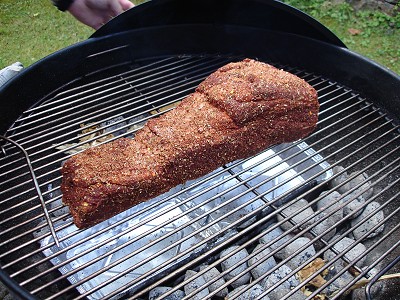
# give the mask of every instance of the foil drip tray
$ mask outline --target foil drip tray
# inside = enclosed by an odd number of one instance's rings
[[[230,236],[232,232],[250,224],[256,219],[251,213],[257,210],[266,213],[280,204],[277,198],[302,187],[307,181],[323,182],[332,176],[330,165],[318,154],[304,142],[289,144],[282,144],[271,148],[254,157],[242,162],[235,162],[217,170],[203,178],[185,183],[158,197],[136,206],[108,220],[88,229],[79,231],[68,219],[54,225],[61,229],[56,232],[60,240],[60,247],[54,246],[53,238],[44,234],[40,241],[42,251],[79,292],[86,295],[89,299],[102,299],[108,294],[120,291],[116,298],[123,293],[143,287],[151,277],[162,276],[163,272],[169,272],[189,259],[207,251],[212,245]],[[267,204],[274,200],[273,207]]]

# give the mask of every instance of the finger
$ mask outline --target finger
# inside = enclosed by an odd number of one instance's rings
[[[92,24],[90,26],[96,30],[97,30],[101,27],[110,20],[106,18],[97,17],[97,18],[92,19]]]
[[[111,1],[108,13],[110,16],[114,17],[118,15],[124,11],[119,1]]]
[[[134,5],[131,1],[127,0],[119,0],[121,6],[124,11],[129,9],[133,7],[134,7]]]

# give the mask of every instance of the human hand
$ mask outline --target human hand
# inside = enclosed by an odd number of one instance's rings
[[[111,19],[115,17],[126,10],[131,8],[135,5],[128,0],[74,0],[68,9],[68,10],[76,19],[85,24],[97,30],[99,28]]]

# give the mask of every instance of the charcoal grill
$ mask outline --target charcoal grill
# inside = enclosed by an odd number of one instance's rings
[[[278,1],[227,1],[161,0],[144,3],[112,20],[86,41],[53,54],[25,70],[0,90],[2,107],[0,129],[1,135],[0,248],[0,278],[19,299],[148,299],[155,287],[166,286],[171,288],[163,297],[186,289],[185,299],[219,298],[218,293],[228,288],[231,299],[263,285],[262,291],[251,299],[265,299],[295,277],[298,283],[281,295],[281,299],[308,299],[327,294],[327,299],[352,298],[396,299],[400,292],[395,279],[376,282],[384,276],[398,272],[400,224],[399,153],[400,77],[377,64],[347,49],[339,39],[319,23],[301,12]],[[246,57],[258,59],[293,73],[309,82],[318,92],[321,108],[317,130],[304,140],[272,147],[255,157],[229,164],[200,179],[187,183],[87,230],[77,230],[66,208],[61,204],[60,165],[75,152],[125,136],[131,137],[146,121],[167,111],[192,91],[209,74],[223,65]],[[280,252],[298,238],[307,238],[306,242],[284,258],[276,258],[276,265],[259,276],[253,276],[240,292],[232,292],[234,283]],[[371,188],[375,191],[358,209],[321,232],[316,230],[318,225]],[[330,194],[365,172],[368,176],[321,210],[316,209],[322,192]],[[263,281],[311,247],[316,250],[271,285],[265,286]],[[318,271],[300,283],[298,272],[328,251],[334,254]],[[188,287],[214,267],[221,273],[189,292]],[[353,232],[379,213],[381,218],[355,238]],[[267,235],[285,225],[290,224],[281,234],[259,243]],[[324,284],[310,289],[310,282],[324,272]],[[350,274],[350,278],[332,292],[326,291],[341,279],[343,274]],[[205,296],[200,293],[224,277],[225,282]],[[344,237],[353,237],[352,242],[340,250],[335,244]],[[372,280],[365,290],[353,290],[354,285],[365,279]],[[290,213],[285,209],[305,198],[306,205]],[[359,242],[366,248],[356,255],[349,255]],[[220,265],[229,258],[239,260],[225,269]],[[375,201],[381,205],[368,214],[366,207]],[[346,174],[352,174],[334,188],[331,184]],[[353,218],[358,210],[367,212],[356,222]],[[311,209],[313,213],[299,219],[295,217]],[[189,269],[198,273],[189,279],[185,277]],[[328,239],[327,235],[334,227],[337,233]],[[371,233],[383,228],[375,237],[367,238]],[[227,249],[235,249],[226,256],[220,256]],[[342,269],[334,268],[338,262],[344,262]],[[237,258],[245,250],[249,256]],[[305,286],[311,291],[305,296]],[[268,255],[260,256],[268,248]]]

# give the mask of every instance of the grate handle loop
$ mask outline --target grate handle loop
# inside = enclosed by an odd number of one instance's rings
[[[0,139],[4,140],[7,142],[12,144],[18,148],[23,154],[25,158],[29,171],[30,174],[35,187],[36,192],[39,198],[44,214],[48,225],[53,238],[57,246],[59,247],[59,241],[54,228],[53,223],[51,219],[48,211],[42,194],[35,174],[28,154],[23,147],[16,142],[4,136],[0,135]],[[3,154],[6,155],[6,151],[5,151],[4,147],[1,147]]]
[[[365,289],[365,293],[367,300],[372,300],[371,291],[372,285],[374,284],[385,274],[393,267],[398,263],[400,262],[400,255],[399,255],[389,264],[373,277],[370,281],[366,286]]]

